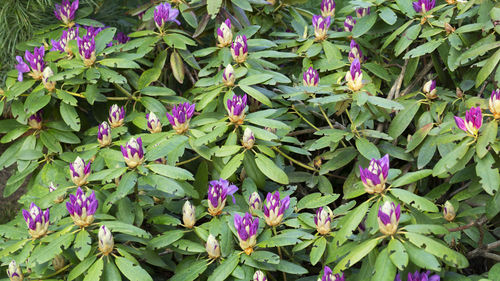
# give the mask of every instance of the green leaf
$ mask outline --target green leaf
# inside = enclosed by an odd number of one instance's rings
[[[150,240],[149,243],[150,246],[155,249],[163,248],[169,245],[183,237],[184,233],[184,231],[180,230],[173,230],[165,232],[165,233]]]
[[[387,7],[383,7],[378,11],[380,12],[379,15],[381,19],[385,22],[390,25],[393,25],[397,20],[397,15],[393,12],[391,8]]]
[[[495,160],[491,154],[487,154],[486,156],[481,159],[476,159],[477,164],[476,165],[476,171],[477,175],[481,178],[480,182],[483,188],[488,194],[493,195],[498,191],[499,187],[500,179],[500,175],[498,167],[498,164],[496,164]]]
[[[119,271],[114,262],[110,259],[108,259],[104,266],[104,270],[103,279],[105,281],[120,281],[122,280],[121,275]]]
[[[41,131],[40,135],[40,139],[44,145],[49,150],[53,152],[60,153],[62,153],[62,147],[59,142],[60,141],[57,141],[55,137],[47,131]]]
[[[357,38],[368,32],[375,23],[377,18],[377,14],[376,13],[372,13],[372,14],[365,16],[360,19],[358,19],[352,31],[354,39],[355,38]]]
[[[81,262],[76,265],[70,272],[68,276],[67,281],[71,281],[75,279],[83,273],[88,271],[86,270],[93,264],[97,257],[93,255],[91,255]]]
[[[389,241],[388,248],[387,246],[389,257],[392,262],[398,269],[402,271],[405,270],[406,266],[408,265],[409,257],[407,251],[401,242],[397,239],[392,239]]]
[[[389,36],[388,36],[381,49],[383,50],[384,49],[400,34],[413,22],[413,20],[409,20],[395,31]]]
[[[441,271],[441,266],[435,256],[427,252],[422,249],[417,247],[410,243],[406,242],[404,245],[409,255],[410,260],[416,265],[421,268],[423,268],[438,272]]]
[[[422,170],[415,172],[409,172],[400,177],[394,181],[391,185],[391,186],[396,187],[398,187],[412,183],[424,178],[432,174],[432,170],[430,169],[424,169],[426,170]]]
[[[483,158],[488,152],[487,146],[491,144],[495,143],[495,139],[497,135],[498,127],[498,122],[492,121],[487,124],[479,136],[476,145],[476,152],[479,157],[479,158]]]
[[[400,136],[412,121],[420,106],[420,103],[416,101],[411,101],[404,104],[405,109],[400,111],[395,117],[392,121],[388,129],[388,133],[391,137],[395,139]]]
[[[108,58],[97,62],[101,64],[109,67],[120,68],[127,68],[125,69],[132,68],[140,68],[140,67],[137,63],[132,60],[123,58]]]
[[[333,270],[333,273],[339,273],[345,271],[345,269],[349,268],[355,264],[371,252],[377,245],[380,239],[372,239],[365,241],[354,248],[337,264]]]
[[[101,79],[104,81],[112,83],[123,84],[127,82],[127,79],[123,76],[117,72],[107,68],[101,67],[99,70],[101,74]]]
[[[355,140],[356,146],[356,147],[361,155],[367,159],[371,159],[370,160],[374,158],[379,159],[380,157],[380,153],[376,145],[364,138],[359,138]]]
[[[183,62],[178,52],[174,51],[171,55],[170,60],[170,64],[172,69],[172,73],[174,77],[178,82],[182,84],[184,79],[184,67]]]
[[[378,255],[375,264],[375,272],[371,280],[376,281],[394,281],[396,274],[397,269],[396,268],[391,261],[389,257],[389,253],[388,248],[384,248]],[[395,240],[397,239],[391,239],[391,241]]]
[[[433,212],[437,212],[439,211],[435,204],[423,197],[421,197],[413,193],[403,189],[393,188],[391,188],[390,191],[395,197],[408,204],[422,211]],[[415,172],[418,173],[420,172]]]
[[[96,36],[95,40],[96,44],[95,45],[96,53],[98,54],[103,50],[107,47],[105,46],[112,41],[114,36],[116,32],[116,28],[114,27],[109,27],[100,31]]]
[[[11,130],[1,138],[0,142],[3,143],[7,143],[11,141],[16,139],[22,135],[31,128],[28,126],[19,126],[21,127],[17,127],[12,130]]]
[[[44,246],[41,244],[37,247],[35,249],[32,253],[30,257],[30,264],[41,264],[49,261],[62,252],[63,248],[67,249],[72,243],[74,238],[74,234],[70,233],[66,233],[58,237],[51,241],[48,245]]]
[[[432,40],[413,49],[407,52],[403,58],[403,59],[407,59],[422,56],[426,54],[431,53],[435,50],[443,43],[444,39],[439,39],[441,40]]]
[[[408,232],[404,234],[408,240],[416,246],[437,257],[441,258],[445,263],[453,266],[459,268],[465,268],[469,266],[469,263],[466,257],[461,254],[457,252],[452,250],[445,245],[431,238],[420,234]]]
[[[128,278],[131,281],[153,281],[152,277],[149,275],[147,271],[143,269],[140,265],[134,263],[126,258],[122,257],[116,257],[115,262],[117,266],[124,276]]]
[[[185,264],[182,268],[177,267],[176,270],[175,275],[170,278],[169,281],[193,281],[205,271],[208,265],[206,260],[205,259],[197,260],[190,260],[184,259],[188,263],[187,267]]]
[[[367,201],[365,202],[346,214],[339,222],[339,225],[343,225],[337,232],[332,243],[335,245],[340,246],[352,235],[352,233],[358,226],[366,215],[371,202]]]
[[[263,73],[261,74],[257,74],[249,76],[243,79],[238,82],[238,85],[244,85],[248,86],[252,85],[259,84],[263,83],[267,81],[273,77],[273,75]]]
[[[339,194],[329,194],[323,195],[320,193],[313,193],[305,196],[297,203],[297,208],[299,211],[303,209],[315,209],[317,208],[326,206],[331,203],[335,201],[339,196]]]
[[[480,86],[488,77],[495,68],[500,60],[500,49],[498,49],[492,56],[488,58],[488,59],[477,75],[476,80],[476,88]]]
[[[320,238],[316,240],[312,246],[310,253],[310,261],[313,266],[317,264],[323,255],[324,252],[326,247],[326,240],[322,235]]]
[[[226,280],[227,277],[231,274],[238,264],[240,255],[236,252],[233,252],[233,254],[224,260],[213,272],[208,278],[208,281]]]
[[[158,80],[161,74],[161,69],[157,68],[152,68],[143,72],[139,78],[138,84],[138,88],[139,90],[143,89],[148,86],[153,82]]]
[[[149,233],[142,229],[133,225],[129,224],[119,221],[103,221],[99,222],[100,225],[104,225],[109,228],[111,232],[118,232],[138,237],[146,238],[150,238],[151,236]]]
[[[85,276],[84,281],[89,281],[100,280],[100,276],[102,275],[104,263],[103,265],[103,259],[101,258],[99,258],[89,269],[86,273]]]
[[[425,138],[429,132],[433,127],[433,123],[428,123],[430,124],[425,125],[415,132],[415,133],[411,138],[407,145],[406,153],[407,152],[409,152],[416,148]]]
[[[221,0],[207,0],[207,11],[209,15],[213,18],[218,14],[221,7],[223,1]]]
[[[150,170],[156,173],[173,179],[182,180],[194,180],[194,178],[192,174],[188,171],[184,169],[177,167],[167,165],[157,164],[151,164],[147,166]]]
[[[76,256],[82,261],[85,259],[90,252],[92,242],[89,233],[84,229],[83,229],[79,231],[79,232],[76,236],[76,238],[74,242],[74,248]]]
[[[395,51],[395,55],[398,56],[417,38],[419,33],[421,29],[421,25],[420,24],[416,24],[407,29],[402,35],[400,39],[396,44],[394,49]]]
[[[280,260],[280,257],[276,254],[271,252],[259,250],[260,251],[255,251],[251,254],[251,258],[257,261],[265,263],[274,264],[279,264]]]
[[[370,62],[371,63],[367,63],[363,64],[363,67],[367,69],[374,74],[379,77],[387,81],[391,81],[391,77],[387,71],[383,66],[376,63]],[[398,103],[384,98],[383,100],[388,104],[392,104],[392,106],[391,107],[383,106],[381,107],[387,108],[391,108],[393,107],[399,110],[399,109],[403,109],[401,105]],[[378,102],[381,103],[385,103],[382,101]],[[375,96],[368,96],[371,97],[377,97]]]
[[[60,103],[60,110],[61,116],[66,124],[70,126],[74,131],[79,131],[80,129],[80,118],[74,107],[65,103]]]
[[[260,171],[270,179],[281,184],[288,184],[289,182],[288,177],[284,171],[277,166],[276,165],[273,161],[264,155],[259,153],[256,156],[255,161]]]
[[[32,87],[36,81],[32,79],[29,79],[24,81],[15,83],[5,94],[6,95],[8,99],[7,100],[9,101],[13,99],[22,94]]]
[[[234,174],[239,167],[240,167],[245,155],[245,151],[243,151],[243,152],[236,155],[226,164],[220,173],[220,177],[224,179],[227,179]]]
[[[241,89],[242,90],[249,95],[258,101],[267,106],[272,107],[271,101],[270,101],[268,97],[263,94],[259,91],[258,90],[246,85],[239,85]]]

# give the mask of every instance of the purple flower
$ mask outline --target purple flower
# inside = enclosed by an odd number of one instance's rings
[[[247,255],[249,255],[253,252],[253,248],[256,243],[256,239],[259,223],[259,218],[255,217],[254,219],[250,213],[245,213],[243,218],[237,214],[234,215],[234,225],[238,234],[239,243],[240,247],[244,250]]]
[[[363,56],[363,55],[361,50],[358,44],[353,40],[351,40],[350,45],[350,51],[348,55],[348,58],[351,63],[357,58],[361,63]]]
[[[500,89],[497,89],[492,91],[491,96],[489,100],[489,108],[492,113],[494,117],[494,119],[500,119]]]
[[[79,37],[77,38],[77,42],[79,50],[79,53],[84,62],[85,66],[90,66],[94,63],[96,59],[95,48],[95,37],[93,36],[86,35],[81,38]]]
[[[465,120],[457,116],[454,116],[457,127],[464,131],[469,135],[473,137],[477,137],[479,130],[482,125],[483,119],[481,109],[480,107],[472,107],[470,110],[466,111]]]
[[[231,46],[231,53],[233,58],[236,62],[241,64],[241,63],[245,62],[248,55],[248,50],[247,39],[245,35],[238,35],[235,39]]]
[[[352,61],[350,68],[350,71],[347,72],[345,78],[348,86],[350,90],[354,91],[358,91],[363,87],[362,76],[360,60],[356,58]]]
[[[17,63],[16,68],[18,71],[18,80],[23,82],[23,73],[30,72],[30,67],[32,72],[28,74],[36,80],[41,80],[43,77],[43,71],[45,67],[44,58],[45,52],[44,45],[38,48],[34,48],[33,54],[26,49],[24,59],[29,63],[29,67],[20,56],[16,56]]]
[[[44,236],[47,232],[49,224],[49,208],[44,213],[35,203],[31,203],[29,210],[22,210],[23,217],[28,227],[28,230],[31,236],[36,239]]]
[[[32,115],[28,118],[28,125],[32,128],[37,130],[42,128],[42,112],[41,110]]]
[[[123,125],[125,114],[124,106],[120,107],[114,103],[111,108],[110,106],[109,112],[108,121],[112,129],[113,128],[119,127]]]
[[[430,99],[434,99],[437,98],[436,91],[437,93],[436,84],[436,80],[428,80],[424,85],[422,90],[425,95]]]
[[[379,228],[380,232],[386,235],[392,235],[396,233],[399,222],[401,211],[400,204],[397,205],[397,208],[393,202],[386,201],[383,205],[379,207],[378,216],[378,220]]]
[[[29,67],[24,61],[21,56],[16,56],[16,60],[18,61],[18,65],[17,63],[16,68],[18,71],[18,81],[23,81],[23,73],[29,72],[30,71]]]
[[[127,143],[125,146],[121,146],[121,148],[122,154],[126,163],[128,167],[132,169],[138,166],[138,165],[142,164],[144,157],[144,153],[142,145],[142,141],[141,137],[140,137],[136,139],[132,137]]]
[[[110,128],[107,122],[105,121],[98,126],[98,131],[97,138],[101,148],[109,145],[110,143],[111,145],[112,138]]]
[[[243,122],[245,118],[245,109],[247,105],[247,96],[245,93],[243,96],[239,96],[235,95],[232,98],[227,100],[227,110],[230,121],[235,124],[239,125],[243,124]]]
[[[329,207],[325,206],[326,207],[321,207],[317,209],[316,214],[314,217],[314,222],[316,226],[316,228],[319,234],[324,235],[330,233],[331,229],[331,222],[333,215],[332,211]]]
[[[365,16],[370,14],[370,7],[366,8],[357,8],[356,10],[356,14],[358,18],[361,18]]]
[[[425,13],[431,10],[435,7],[435,0],[419,0],[417,1],[412,3],[413,5],[414,10],[418,13]]]
[[[190,120],[194,114],[195,108],[195,104],[190,104],[189,102],[185,102],[173,107],[172,114],[166,113],[166,115],[170,123],[177,134],[182,134],[186,132],[189,128],[189,124]]]
[[[414,273],[408,273],[408,277],[407,281],[440,281],[440,277],[439,275],[435,275],[429,276],[430,275],[430,271],[420,273],[417,271]],[[402,281],[401,277],[400,279],[400,274],[398,273],[395,279],[395,281]]]
[[[102,30],[106,28],[107,27],[101,28],[103,27],[86,26],[85,25],[86,32],[87,30],[86,36],[93,37],[97,36]]]
[[[172,21],[180,25],[180,22],[176,19],[179,14],[179,10],[177,9],[172,8],[170,4],[168,3],[162,3],[155,7],[154,16],[154,20],[158,29],[162,30],[166,22]]]
[[[229,181],[222,179],[210,181],[208,189],[208,211],[212,216],[216,216],[221,214],[226,202],[227,195],[231,195],[233,198],[233,203],[236,203],[233,194],[239,189],[234,185],[232,185]]]
[[[253,281],[266,281],[268,280],[266,276],[261,270],[257,270],[254,274],[253,277]]]
[[[249,210],[252,215],[257,216],[256,210],[261,210],[262,208],[262,201],[258,193],[256,192],[254,192],[250,195],[249,200]]]
[[[224,85],[228,87],[230,87],[234,86],[235,80],[234,68],[233,68],[231,64],[228,64],[224,70],[222,76]]]
[[[342,275],[338,274],[333,274],[333,272],[330,267],[326,266],[324,268],[324,272],[321,281],[345,281],[345,278],[343,272]]]
[[[78,187],[75,195],[70,194],[70,201],[66,203],[67,209],[75,224],[81,227],[85,227],[91,224],[94,220],[94,215],[97,209],[98,205],[98,200],[96,199],[94,191],[92,191],[91,195],[87,197],[84,193],[80,187]]]
[[[114,37],[113,39],[117,41],[118,44],[124,44],[128,42],[129,40],[130,42],[130,37],[128,37],[125,33],[121,32],[118,32]]]
[[[322,0],[321,5],[321,13],[323,17],[333,17],[335,13],[335,7],[336,5],[334,0]]]
[[[217,34],[218,44],[219,47],[225,47],[231,45],[232,39],[233,39],[233,35],[231,29],[231,23],[230,19],[226,19],[220,26],[217,30]]]
[[[152,112],[148,113],[150,114],[146,114],[148,130],[152,133],[158,133],[162,131],[162,126],[160,121],[158,117]]]
[[[9,265],[8,269],[7,270],[7,275],[11,281],[22,281],[24,277],[21,269],[17,264],[15,260],[12,260]]]
[[[331,16],[323,17],[320,15],[314,15],[312,19],[312,22],[314,29],[315,38],[318,40],[323,40],[328,37],[327,33],[331,24]]]
[[[290,197],[288,196],[280,200],[280,194],[278,190],[274,194],[268,193],[266,197],[266,201],[263,207],[264,215],[266,223],[270,226],[275,226],[280,224],[283,219],[284,213],[289,207],[290,201]]]
[[[356,25],[356,20],[351,16],[347,16],[344,22],[344,31],[348,32],[352,32],[354,25],[355,23]]]
[[[52,47],[51,51],[56,51],[65,52],[69,54],[70,55],[72,54],[68,44],[69,42],[70,41],[76,39],[79,33],[79,27],[74,27],[76,28],[70,28],[67,30],[63,30],[62,34],[59,41],[51,40]]]
[[[72,180],[74,184],[78,186],[82,186],[86,184],[87,183],[87,179],[90,174],[91,163],[90,161],[86,164],[82,158],[78,157],[77,157],[74,162],[69,164],[70,168],[70,175]]]
[[[359,165],[361,179],[365,188],[365,191],[370,194],[377,193],[381,193],[384,191],[389,169],[389,156],[387,153],[385,156],[379,159],[374,158],[371,160],[368,168],[364,169]]]
[[[55,3],[55,8],[54,12],[57,19],[61,21],[65,24],[71,27],[74,23],[72,23],[75,13],[78,8],[79,4],[78,0],[73,1],[71,4],[69,0],[63,0],[61,4],[62,5],[56,4]]]
[[[315,87],[318,85],[319,81],[319,73],[313,67],[309,67],[309,69],[305,72],[303,74],[303,85],[306,86]]]

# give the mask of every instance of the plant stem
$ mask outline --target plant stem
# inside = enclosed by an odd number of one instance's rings
[[[201,157],[202,156],[198,155],[194,157],[184,161],[176,163],[176,166],[180,166],[191,162]]]
[[[273,151],[274,150],[292,162],[306,169],[317,172],[318,170],[297,160],[286,154],[280,150],[276,147],[272,147]]]
[[[333,125],[330,120],[321,106],[322,105],[318,105],[321,112],[329,125],[331,129],[334,129]]]
[[[296,114],[308,124],[316,130],[319,131],[319,129],[304,117],[295,107],[295,106],[292,105],[292,108]]]

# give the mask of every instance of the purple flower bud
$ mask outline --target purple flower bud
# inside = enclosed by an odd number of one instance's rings
[[[233,35],[231,29],[231,23],[230,19],[226,19],[220,26],[217,30],[217,34],[218,44],[219,47],[225,47],[231,45],[232,39],[233,39]]]
[[[56,83],[57,82],[49,81],[49,78],[53,76],[54,74],[51,68],[50,67],[46,67],[42,73],[42,83],[46,89],[50,92],[54,91]]]
[[[23,73],[28,72],[31,77],[36,80],[41,80],[43,77],[43,71],[45,67],[44,58],[45,52],[44,45],[38,48],[34,48],[33,54],[26,49],[24,58],[28,63],[28,64],[24,62],[21,56],[16,56],[17,63],[16,68],[18,71],[18,80],[23,82]],[[31,72],[29,71],[31,67]]]
[[[114,128],[122,126],[124,121],[125,113],[124,107],[119,107],[119,106],[115,104],[110,107],[109,112],[108,121],[112,129],[113,128]]]
[[[247,127],[244,132],[241,143],[243,144],[241,145],[247,149],[251,149],[255,143],[255,138],[253,133],[251,129]]]
[[[155,7],[154,16],[154,20],[159,30],[162,31],[164,26],[166,22],[174,22],[180,25],[180,22],[176,19],[179,14],[179,10],[177,9],[172,8],[170,4],[168,3],[162,3]]]
[[[86,31],[86,36],[90,37],[94,37],[94,38],[104,29],[108,27],[99,27],[89,26],[85,26]]]
[[[182,210],[183,216],[183,223],[186,228],[193,228],[196,222],[196,210],[194,206],[188,201],[186,201],[183,206]]]
[[[262,201],[258,193],[257,192],[253,192],[249,198],[249,209],[250,213],[254,216],[257,216],[256,210],[261,210],[262,208]]]
[[[42,128],[42,112],[41,110],[32,115],[28,118],[28,125],[32,128],[36,130],[38,130]]]
[[[417,271],[414,273],[408,273],[408,277],[407,281],[440,281],[440,277],[439,275],[435,275],[429,276],[430,275],[430,271],[420,273]],[[395,281],[402,281],[402,280],[399,273],[398,273],[395,279]]]
[[[100,252],[105,256],[109,255],[113,250],[114,246],[114,240],[111,231],[104,225],[102,225],[99,230],[98,235],[99,242],[98,244]]]
[[[370,14],[370,7],[366,8],[361,8],[361,7],[356,9],[356,14],[358,18],[361,18],[365,16]]]
[[[358,44],[353,40],[351,40],[350,47],[350,51],[348,57],[349,61],[352,63],[356,58],[361,62],[363,59],[363,55],[361,50]]]
[[[331,24],[331,17],[329,16],[325,17],[325,18],[320,15],[314,15],[312,19],[312,22],[314,29],[315,38],[318,40],[323,40],[328,37],[327,33]]]
[[[231,53],[233,58],[235,62],[240,63],[240,64],[246,61],[248,54],[248,50],[247,39],[245,35],[238,35],[234,41],[231,46]]]
[[[231,64],[228,64],[224,70],[223,73],[223,82],[225,86],[230,87],[234,86],[235,80],[235,78],[234,69]]]
[[[80,187],[78,187],[75,195],[71,194],[69,196],[70,201],[66,203],[67,209],[75,224],[80,227],[85,227],[91,224],[94,220],[94,215],[97,209],[98,205],[98,200],[96,199],[94,191],[92,191],[91,195],[87,197],[84,193]]]
[[[243,96],[239,96],[235,95],[230,99],[227,100],[227,110],[229,117],[230,121],[235,124],[239,125],[243,124],[243,122],[245,118],[245,109],[247,105],[247,96],[245,93]]]
[[[443,216],[447,221],[452,222],[456,215],[456,212],[454,206],[448,201],[446,201],[443,208]]]
[[[240,247],[244,250],[247,255],[250,255],[253,251],[253,247],[255,246],[256,242],[257,233],[259,225],[259,218],[255,217],[254,219],[250,213],[245,213],[243,218],[237,214],[234,215],[234,225],[238,234],[239,243]]]
[[[343,275],[337,274],[333,274],[333,273],[330,267],[326,266],[324,268],[324,272],[321,281],[345,281],[345,277],[343,273],[341,274]]]
[[[316,228],[319,234],[324,235],[330,233],[331,229],[331,222],[333,215],[332,211],[329,207],[325,206],[326,207],[321,207],[316,211],[316,215],[314,217],[314,222],[316,226]]]
[[[61,4],[62,5],[56,4],[55,3],[55,8],[54,12],[57,19],[61,21],[70,27],[75,23],[72,22],[74,18],[76,10],[77,10],[79,5],[79,1],[77,0],[73,1],[71,4],[69,0],[63,0]]]
[[[106,121],[103,121],[98,127],[97,139],[100,145],[100,147],[104,147],[109,145],[112,141],[112,137],[109,125],[108,124]]]
[[[148,130],[152,133],[158,133],[162,131],[162,126],[160,121],[158,117],[152,112],[148,113],[150,114],[146,114]]]
[[[429,99],[433,99],[437,98],[437,96],[436,91],[437,93],[436,84],[436,80],[430,80],[426,82],[423,87],[423,92]]]
[[[92,66],[96,59],[95,48],[95,37],[86,35],[81,38],[79,37],[77,38],[77,42],[79,50],[79,53],[83,61],[85,66]]]
[[[262,271],[258,270],[254,273],[253,277],[253,281],[266,281],[268,280],[266,276]]]
[[[211,234],[209,234],[207,241],[205,245],[206,250],[210,259],[216,259],[220,257],[221,253],[219,244],[215,237]]]
[[[321,5],[321,13],[323,17],[334,17],[335,11],[335,7],[336,5],[334,0],[322,0]]]
[[[208,189],[208,211],[212,216],[216,216],[221,214],[226,202],[227,195],[231,195],[233,199],[233,203],[236,203],[235,199],[233,195],[238,189],[235,185],[232,185],[229,181],[222,179],[210,181]]]
[[[350,90],[354,91],[358,91],[363,87],[362,76],[360,60],[356,58],[352,61],[350,68],[350,71],[347,72],[345,78],[348,86]]]
[[[465,121],[461,118],[457,116],[454,116],[457,127],[464,131],[469,135],[475,138],[476,138],[480,128],[482,125],[483,119],[481,109],[480,107],[472,107],[470,110],[466,111]]]
[[[401,211],[400,204],[397,205],[397,208],[393,202],[386,201],[379,209],[378,214],[378,220],[379,228],[380,232],[386,235],[392,235],[396,233],[398,227]]]
[[[60,202],[64,201],[64,196],[65,198],[64,194],[57,196],[53,201],[56,203],[62,203]],[[57,189],[57,187],[52,181],[49,185],[49,192],[51,193],[56,191]]]
[[[65,52],[69,54],[67,55],[72,55],[71,48],[70,50],[69,45],[68,46],[69,41],[74,40],[76,39],[79,33],[79,29],[80,28],[77,27],[73,28],[69,28],[66,32],[66,30],[63,31],[62,36],[61,36],[59,41],[52,40],[51,43],[52,43],[52,47],[51,51],[56,51]]]
[[[195,104],[191,104],[186,102],[173,107],[172,114],[166,113],[166,115],[170,123],[177,134],[182,134],[186,132],[189,128],[189,124],[190,120],[194,114],[195,108]]]
[[[303,84],[304,86],[315,87],[319,84],[319,73],[313,67],[309,67],[309,69],[305,72],[303,74]]]
[[[31,203],[29,211],[23,209],[22,212],[25,221],[28,227],[28,230],[31,236],[36,239],[44,236],[47,232],[49,224],[49,208],[43,212],[35,203]]]
[[[278,190],[274,194],[268,193],[266,197],[266,201],[263,207],[264,215],[266,223],[270,226],[275,226],[280,224],[283,219],[284,213],[289,207],[290,201],[290,197],[288,196],[280,200],[280,194]]]
[[[128,37],[125,33],[121,32],[118,32],[114,37],[113,39],[117,41],[118,44],[124,44],[128,42],[129,40],[130,42],[130,37]]]
[[[413,5],[414,10],[418,13],[425,13],[431,10],[435,7],[435,0],[419,0],[417,1],[412,3]]]
[[[374,158],[371,160],[368,168],[364,169],[359,165],[361,179],[365,188],[365,191],[370,194],[377,193],[382,193],[385,189],[385,184],[387,179],[389,167],[389,156],[387,153],[385,156],[379,159]]]
[[[144,158],[144,154],[142,145],[142,141],[141,137],[137,138],[137,141],[136,139],[132,137],[125,146],[121,146],[121,148],[122,154],[126,163],[128,167],[132,169],[143,163]]]
[[[500,89],[495,89],[497,90],[492,91],[491,96],[489,100],[489,108],[491,112],[493,115],[494,119],[500,119]]]
[[[344,31],[348,32],[352,32],[353,28],[356,23],[356,20],[351,16],[347,16],[344,22]]]
[[[78,186],[82,186],[86,184],[87,183],[87,179],[90,174],[91,163],[89,160],[88,164],[85,164],[84,160],[83,160],[79,157],[77,157],[74,162],[69,164],[70,168],[70,175],[72,180],[74,184]]]
[[[23,281],[23,275],[21,269],[14,259],[12,260],[9,265],[8,269],[7,270],[7,275],[11,281]]]

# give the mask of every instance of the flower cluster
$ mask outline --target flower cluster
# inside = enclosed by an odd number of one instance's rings
[[[125,161],[128,167],[132,169],[143,163],[144,158],[144,154],[141,136],[136,139],[132,137],[126,144],[125,146],[121,146],[121,151]]]
[[[500,119],[500,89],[495,89],[497,90],[493,90],[491,96],[489,100],[489,106],[490,110],[493,115],[494,119]]]
[[[348,56],[348,58],[351,63],[356,59],[358,59],[361,63],[363,60],[363,55],[361,50],[358,44],[353,40],[351,40],[350,45],[350,50]]]
[[[436,99],[437,97],[436,80],[428,80],[424,85],[422,90],[428,99]]]
[[[250,195],[249,200],[249,209],[250,213],[254,216],[257,216],[256,210],[262,210],[262,201],[258,193],[256,192],[254,192]]]
[[[430,275],[430,271],[419,273],[421,272],[417,271],[414,273],[408,273],[408,277],[407,281],[440,281],[440,277],[439,275],[435,275],[429,276]],[[399,273],[398,273],[394,281],[402,281],[402,280]]]
[[[100,147],[104,147],[110,145],[112,141],[112,139],[110,127],[106,121],[103,121],[98,127],[97,139],[100,145]]]
[[[224,70],[222,76],[223,82],[225,86],[230,87],[234,86],[235,80],[234,68],[233,68],[231,64],[228,64]]]
[[[247,39],[245,35],[238,35],[235,39],[231,46],[231,52],[233,59],[235,62],[240,64],[245,62],[247,58],[248,54],[248,48]]]
[[[166,115],[170,123],[177,134],[182,134],[186,132],[189,128],[189,123],[191,119],[194,114],[195,108],[195,104],[191,104],[186,102],[173,107],[172,114],[166,113]]]
[[[162,131],[162,125],[158,117],[152,112],[148,113],[150,114],[146,114],[147,124],[148,130],[152,133],[158,133]]]
[[[350,68],[350,70],[346,73],[345,78],[346,81],[348,86],[351,91],[358,91],[363,87],[361,67],[360,60],[356,57],[352,62]]]
[[[28,226],[28,231],[33,238],[39,238],[45,236],[48,230],[49,223],[49,208],[43,212],[35,203],[31,203],[29,210],[30,211],[22,209],[22,213],[27,226]]]
[[[95,37],[92,35],[85,35],[85,36],[77,38],[77,42],[79,50],[79,53],[83,61],[85,66],[89,66],[93,65],[96,59],[96,55],[95,50],[96,47],[95,42]]]
[[[78,187],[75,195],[70,194],[70,201],[66,203],[67,209],[75,224],[80,227],[86,227],[90,225],[94,220],[94,215],[97,209],[98,205],[98,201],[96,198],[94,191],[92,191],[91,195],[87,197],[83,191],[80,187]]]
[[[328,36],[328,31],[331,24],[331,18],[330,16],[324,17],[320,15],[314,15],[312,19],[312,23],[314,28],[314,32],[316,40],[320,41],[326,39]]]
[[[225,47],[231,45],[232,39],[233,39],[233,35],[231,29],[231,23],[230,19],[226,19],[220,26],[217,30],[217,34],[218,46],[221,47]]]
[[[229,118],[229,120],[233,123],[237,125],[242,125],[245,118],[245,109],[247,105],[247,96],[246,94],[242,96],[233,95],[232,99],[227,99],[227,110]]]
[[[324,18],[328,17],[332,17],[333,18],[335,14],[335,8],[336,4],[334,0],[322,0],[320,8],[321,8],[321,13]]]
[[[110,107],[108,121],[111,128],[114,128],[122,126],[124,121],[125,115],[125,111],[123,106],[119,108],[119,106],[115,104]]]
[[[99,244],[99,249],[102,254],[106,256],[110,254],[113,250],[114,246],[114,240],[111,231],[104,225],[102,225],[99,230],[98,234]]]
[[[464,119],[457,116],[454,116],[457,127],[465,132],[470,136],[477,138],[480,127],[481,128],[483,121],[482,112],[480,107],[472,107],[470,110],[466,111],[465,117],[465,121]]]
[[[65,52],[70,56],[72,55],[72,51],[69,47],[69,41],[74,40],[78,37],[79,31],[79,27],[73,27],[75,28],[70,28],[67,30],[63,30],[62,34],[59,40],[58,41],[54,40],[51,40],[52,47],[51,51],[58,51],[62,53]]]
[[[414,10],[418,13],[426,13],[431,10],[435,7],[435,0],[419,0],[417,1],[412,3]]]
[[[290,197],[288,196],[280,200],[280,195],[279,190],[273,193],[268,193],[266,197],[266,201],[263,207],[265,222],[270,226],[276,226],[280,224],[283,219],[284,213],[289,207],[290,203]]]
[[[380,159],[375,159],[375,158],[371,160],[368,168],[364,169],[359,165],[360,172],[360,176],[364,186],[366,192],[370,194],[377,193],[382,193],[385,189],[385,184],[387,179],[389,168],[389,157],[386,153],[386,155]]]
[[[233,195],[238,189],[235,185],[232,184],[228,181],[223,179],[216,180],[210,181],[208,189],[208,211],[210,215],[215,216],[220,215],[226,203],[226,199],[227,195],[231,195],[233,198],[233,203],[235,203],[235,199]]]
[[[370,14],[370,7],[366,8],[357,8],[356,11],[355,11],[358,18],[361,18],[365,16]]]
[[[253,133],[251,129],[247,127],[244,131],[243,137],[241,142],[243,147],[247,149],[252,149],[255,143],[255,138]]]
[[[314,217],[314,222],[316,226],[317,232],[322,235],[324,235],[328,234],[331,230],[331,222],[333,215],[333,214],[330,208],[326,206],[327,207],[321,207],[316,211],[316,215]]]
[[[86,184],[87,183],[87,179],[90,174],[90,170],[91,164],[90,160],[86,165],[85,161],[78,156],[75,160],[74,162],[69,164],[70,168],[70,176],[74,184],[78,186],[82,186]]]
[[[379,228],[380,232],[386,235],[392,235],[396,233],[398,226],[401,213],[401,208],[399,204],[397,206],[392,202],[387,201],[379,208],[378,215],[378,220]]]
[[[333,272],[330,267],[326,266],[324,268],[323,275],[321,281],[345,281],[345,278],[343,272],[342,275],[338,274],[333,274]]]
[[[172,8],[170,4],[168,3],[162,3],[155,7],[154,16],[154,20],[157,27],[160,31],[164,31],[163,30],[165,23],[170,22],[174,22],[180,25],[180,22],[176,19],[179,14],[179,10],[177,9]]]
[[[353,29],[355,24],[356,24],[356,20],[351,16],[347,16],[344,22],[344,31],[348,32],[352,32]]]
[[[205,248],[210,259],[216,259],[220,257],[221,253],[219,244],[215,237],[211,234],[208,235],[207,241],[205,245]]]
[[[250,255],[253,251],[253,247],[255,246],[256,242],[257,233],[259,225],[259,218],[255,217],[248,213],[244,213],[246,214],[242,217],[238,214],[234,214],[234,225],[238,234],[239,244],[242,250],[244,250],[247,255]]]
[[[319,83],[319,75],[318,71],[313,68],[314,67],[309,67],[309,69],[303,73],[303,85],[305,86],[316,87]]]
[[[16,68],[18,71],[18,81],[23,81],[23,73],[29,72],[29,76],[36,80],[41,80],[43,77],[43,71],[45,67],[44,57],[45,55],[45,50],[44,46],[40,46],[42,47],[34,48],[33,54],[26,49],[24,59],[30,64],[25,63],[21,56],[16,56],[17,63]],[[30,71],[31,68],[31,73]]]
[[[79,4],[79,0],[76,0],[71,3],[69,0],[63,0],[61,4],[56,4],[55,7],[54,13],[57,19],[61,21],[66,25],[70,27],[74,25],[73,19],[74,20],[75,13],[78,8]]]

